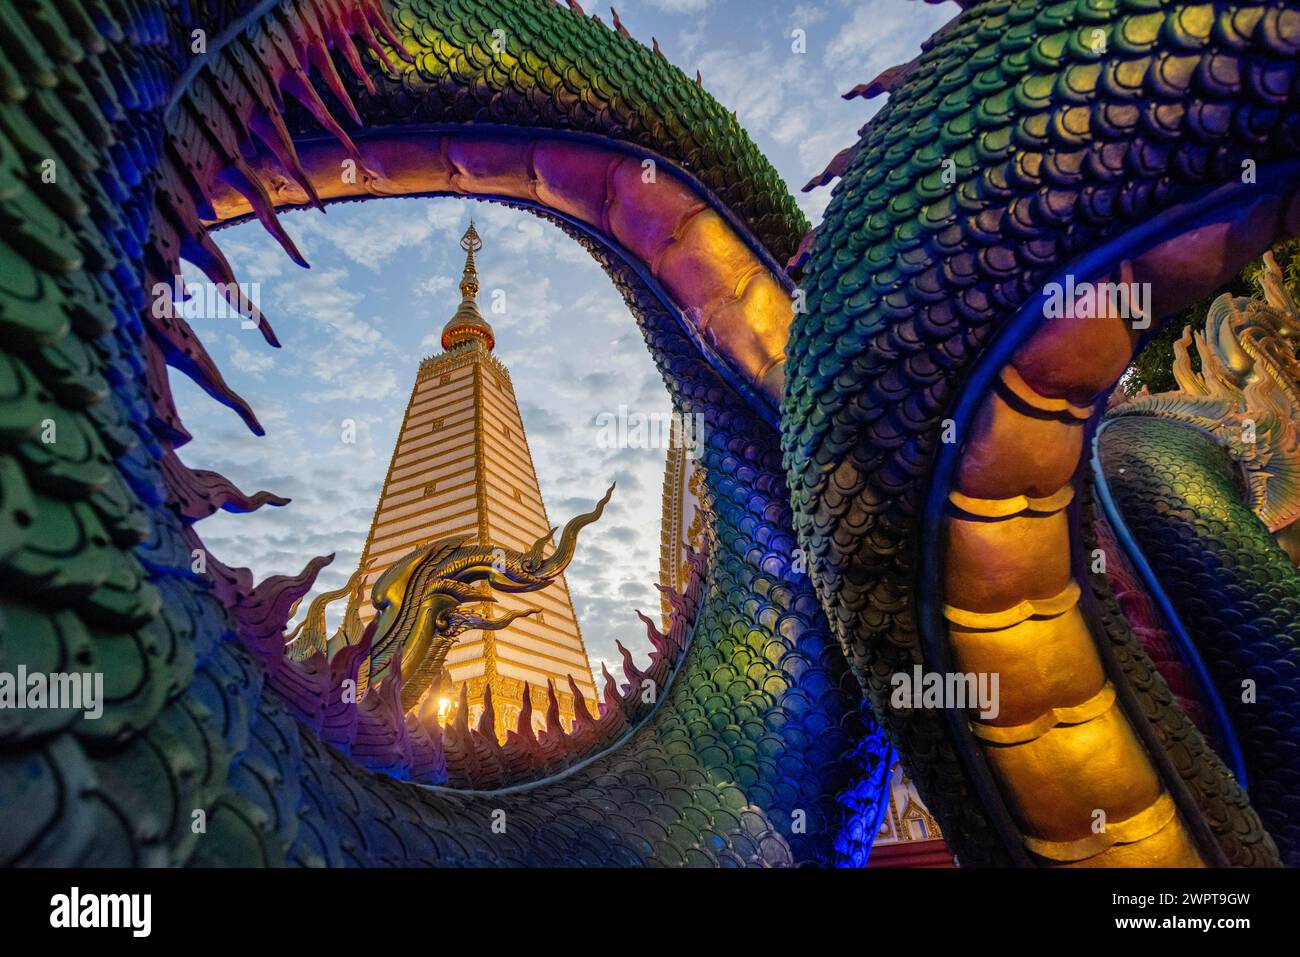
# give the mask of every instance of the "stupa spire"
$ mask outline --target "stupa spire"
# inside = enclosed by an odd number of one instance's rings
[[[483,243],[477,232],[472,217],[468,227],[460,241],[460,245],[466,252],[466,259],[462,277],[459,288],[464,299],[476,299],[479,290],[479,286],[475,260],[475,252],[482,248]]]
[[[481,315],[476,300],[480,288],[475,259],[475,254],[483,245],[471,218],[470,224],[460,240],[460,244],[467,254],[459,287],[462,297],[459,307],[442,331],[441,344],[446,351],[469,342],[478,342],[489,352],[493,349],[495,341],[492,327]]]

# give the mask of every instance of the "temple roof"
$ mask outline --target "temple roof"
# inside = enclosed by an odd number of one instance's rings
[[[488,352],[493,349],[495,341],[493,329],[488,321],[482,317],[476,301],[479,285],[474,255],[476,251],[482,248],[482,242],[472,221],[461,239],[460,245],[466,252],[466,261],[459,287],[462,297],[462,301],[454,314],[442,330],[441,343],[444,350],[449,350],[470,341],[479,341]]]

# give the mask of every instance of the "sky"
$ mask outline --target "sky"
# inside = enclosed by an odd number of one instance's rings
[[[567,579],[595,673],[605,660],[618,675],[617,637],[642,660],[650,647],[634,608],[656,618],[663,449],[600,449],[594,423],[601,412],[669,412],[669,397],[625,303],[593,260],[557,228],[525,212],[461,199],[389,199],[281,214],[283,223],[312,268],[297,267],[255,221],[215,234],[240,281],[260,283],[260,304],[284,346],[276,350],[232,319],[196,319],[194,327],[233,389],[250,402],[268,434],[252,436],[233,412],[215,403],[178,372],[170,372],[177,406],[195,440],[178,451],[187,466],[220,471],[246,492],[266,489],[293,499],[290,505],[243,515],[220,513],[198,525],[206,546],[223,562],[250,567],[258,580],[273,574],[297,574],[314,555],[336,554],[312,592],[340,587],[357,565],[420,359],[437,352],[440,330],[455,310],[464,255],[457,242],[473,214],[485,248],[479,253],[480,305],[496,330],[496,355],[510,369],[549,517],[558,524],[587,509],[613,479],[619,486],[601,521],[584,531]],[[784,178],[812,223],[818,223],[832,190],[797,191],[855,140],[857,131],[883,101],[842,100],[841,93],[918,54],[920,43],[959,11],[953,3],[934,6],[914,0],[836,0],[792,5],[764,0],[625,0],[616,5],[623,24],[644,44],[656,36],[666,57],[693,77],[698,68],[705,88],[730,110]],[[608,8],[584,5],[610,24]],[[348,421],[355,423],[355,441],[344,441]],[[332,629],[343,611],[341,601],[329,619]],[[491,313],[494,293],[506,309]]]

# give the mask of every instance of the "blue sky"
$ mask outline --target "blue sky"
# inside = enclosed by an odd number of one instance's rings
[[[248,433],[234,413],[214,403],[178,372],[171,375],[179,410],[196,439],[179,451],[188,466],[218,470],[248,492],[263,488],[293,498],[292,504],[247,515],[218,514],[198,527],[210,550],[225,562],[250,566],[258,577],[299,571],[315,554],[337,553],[317,588],[337,588],[356,567],[419,361],[438,350],[437,336],[459,301],[456,286],[464,256],[457,243],[472,212],[485,245],[478,258],[484,311],[496,329],[498,357],[510,368],[550,518],[558,523],[587,508],[613,478],[619,490],[601,522],[586,531],[567,578],[594,667],[619,662],[615,637],[643,657],[649,646],[633,608],[656,615],[662,450],[597,448],[594,418],[623,406],[645,413],[669,411],[668,396],[633,321],[608,279],[583,250],[552,226],[524,212],[456,199],[375,201],[286,214],[281,219],[313,268],[296,267],[256,222],[220,232],[216,237],[241,280],[261,282],[261,305],[285,347],[275,350],[231,320],[195,320],[197,332],[235,390],[252,404],[268,434],[261,439]],[[956,5],[897,0],[787,4],[754,0],[633,0],[616,5],[622,22],[642,43],[655,36],[667,58],[690,75],[700,70],[705,88],[731,110],[795,191],[845,147],[881,101],[841,100],[841,93],[916,55],[921,42],[957,12]],[[810,221],[817,223],[830,196],[830,187],[797,196]],[[496,290],[504,293],[505,314],[487,312]],[[342,442],[344,420],[356,422],[356,442]],[[795,30],[803,30],[805,52],[796,52]],[[607,6],[586,8],[611,23]]]

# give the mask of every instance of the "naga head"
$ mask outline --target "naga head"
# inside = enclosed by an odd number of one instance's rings
[[[590,512],[573,517],[564,527],[558,544],[548,556],[544,551],[557,529],[552,528],[525,552],[471,541],[466,535],[421,545],[392,564],[377,580],[372,591],[372,603],[379,612],[372,637],[369,685],[381,681],[395,658],[401,662],[403,704],[410,708],[439,677],[446,653],[460,635],[469,630],[500,630],[537,609],[525,609],[492,618],[488,608],[497,601],[490,592],[522,593],[540,590],[556,580],[574,558],[579,531],[599,519],[613,492],[613,484]]]
[[[1273,252],[1264,253],[1264,267],[1259,277],[1265,298],[1221,296],[1212,303],[1207,315],[1204,331],[1197,339],[1197,349],[1203,362],[1201,378],[1212,375],[1222,378],[1225,385],[1244,393],[1259,382],[1276,388],[1294,410],[1300,410],[1300,367],[1295,352],[1300,333],[1300,317]],[[1189,329],[1176,352],[1176,361],[1186,355]]]
[[[446,539],[417,548],[393,564],[376,583],[373,593],[374,606],[381,608],[380,600],[390,600],[385,580],[396,583],[407,570],[413,571],[435,563],[439,586],[455,590],[456,586],[484,582],[497,591],[519,593],[536,590],[548,584],[562,573],[574,556],[579,531],[599,519],[614,490],[613,483],[590,512],[576,516],[565,525],[558,544],[549,556],[544,555],[545,546],[551,542],[557,529],[553,527],[527,550],[522,552],[489,544],[467,544],[468,537]]]
[[[1264,267],[1259,278],[1263,299],[1223,294],[1210,305],[1202,331],[1188,327],[1174,347],[1173,373],[1178,387],[1172,392],[1137,397],[1113,410],[1115,415],[1144,414],[1180,420],[1216,437],[1242,469],[1248,504],[1293,559],[1300,564],[1300,365],[1295,352],[1300,340],[1300,314],[1272,251],[1264,253]],[[1200,361],[1200,371],[1193,370],[1192,348]]]

